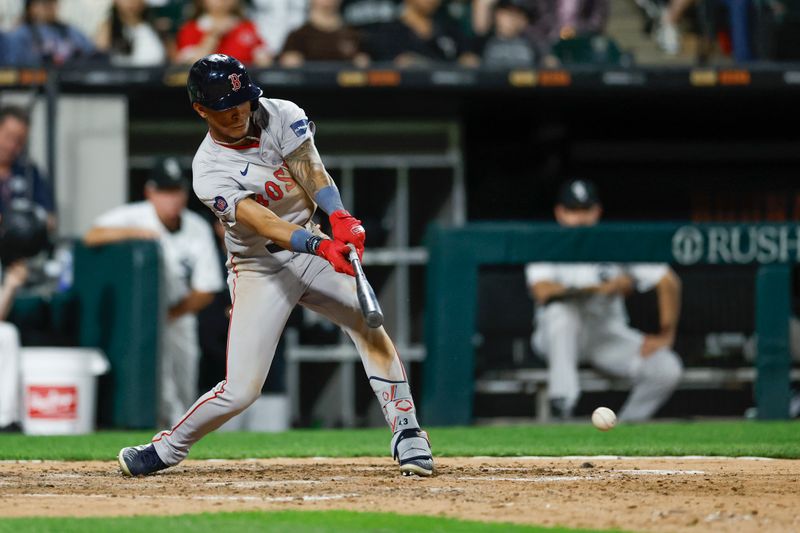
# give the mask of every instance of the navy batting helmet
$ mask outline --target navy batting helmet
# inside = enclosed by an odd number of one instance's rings
[[[246,69],[240,61],[230,56],[222,54],[213,54],[204,57],[195,62],[190,70],[187,85],[190,101],[199,103],[204,106],[217,111],[227,109],[258,98],[262,95],[262,90],[252,82]]]

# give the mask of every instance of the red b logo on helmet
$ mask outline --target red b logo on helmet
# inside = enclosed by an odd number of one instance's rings
[[[238,91],[241,87],[241,83],[240,78],[241,74],[237,74],[235,73],[229,75],[228,78],[231,82],[233,92],[234,91]]]

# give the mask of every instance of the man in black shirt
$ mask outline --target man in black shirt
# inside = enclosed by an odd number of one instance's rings
[[[470,46],[465,37],[454,23],[444,18],[433,17],[440,5],[440,0],[404,0],[403,8],[400,16],[396,21],[375,25],[369,33],[368,47],[372,59],[376,61],[391,61],[401,67],[424,65],[439,62],[458,62],[465,66],[478,66],[479,58],[470,50]]]

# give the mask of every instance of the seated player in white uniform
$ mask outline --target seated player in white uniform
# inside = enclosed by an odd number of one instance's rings
[[[12,306],[17,291],[25,282],[29,273],[24,262],[19,261],[11,264],[6,270],[4,278],[0,272],[1,283],[0,287],[0,432],[12,432],[20,430],[20,399],[21,395],[20,384],[21,377],[20,362],[20,344],[19,333],[15,325],[5,321]]]
[[[680,308],[680,280],[670,267],[664,264],[556,263],[531,263],[526,266],[526,282],[537,305],[532,343],[535,351],[545,356],[549,370],[549,396],[554,415],[565,419],[570,418],[581,393],[578,375],[579,363],[586,362],[605,374],[629,379],[634,386],[620,413],[620,420],[637,421],[649,419],[671,395],[681,376],[683,365],[673,349]],[[561,187],[554,215],[560,225],[569,227],[590,226],[598,223],[602,213],[595,186],[587,180],[571,180]],[[623,297],[634,290],[644,291],[657,290],[660,327],[658,334],[646,335],[630,327]]]
[[[215,293],[224,287],[222,271],[218,262],[216,247],[211,227],[201,216],[187,209],[188,185],[179,162],[174,158],[161,159],[152,169],[145,186],[146,201],[119,206],[100,216],[84,238],[86,245],[97,246],[128,240],[157,239],[161,247],[164,268],[165,294],[167,305],[167,321],[162,330],[162,345],[159,374],[159,422],[165,425],[175,423],[196,399],[200,353],[196,315],[212,301]]]

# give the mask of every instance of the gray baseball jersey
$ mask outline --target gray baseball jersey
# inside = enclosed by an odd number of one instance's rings
[[[196,194],[220,219],[226,227],[226,247],[230,253],[243,258],[267,258],[271,254],[265,249],[269,241],[252,230],[236,223],[236,204],[244,198],[251,197],[286,221],[301,225],[307,224],[317,206],[294,180],[284,162],[284,158],[313,136],[314,125],[307,119],[303,110],[290,101],[261,98],[260,103],[268,112],[269,120],[267,129],[262,131],[259,142],[232,148],[216,143],[210,134],[206,135],[193,161],[193,185]]]
[[[335,272],[328,262],[317,256],[269,247],[270,241],[236,220],[236,206],[244,198],[252,198],[285,220],[314,230],[309,222],[317,206],[291,175],[283,159],[314,135],[314,126],[298,106],[288,101],[262,98],[258,102],[268,116],[268,125],[260,134],[258,142],[233,148],[216,142],[209,133],[200,145],[193,163],[194,192],[220,219],[226,227],[226,244],[229,254],[229,285],[233,303],[229,328],[226,378],[215,387],[199,398],[182,419],[170,430],[159,433],[152,439],[159,457],[168,465],[176,464],[186,457],[192,444],[249,406],[260,394],[280,336],[290,313],[297,303],[324,316],[343,328],[353,340],[390,428],[397,434],[402,430],[419,428],[414,405],[402,365],[392,342],[382,327],[375,329],[367,327],[357,301],[354,278]]]

